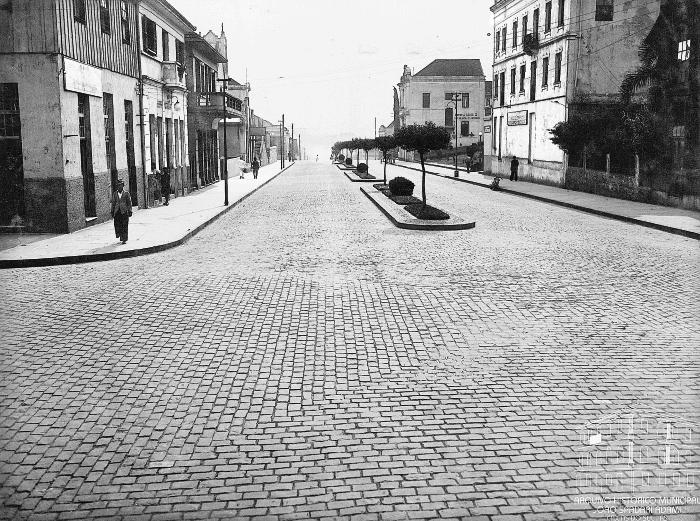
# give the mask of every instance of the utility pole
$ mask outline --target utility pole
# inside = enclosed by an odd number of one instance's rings
[[[298,149],[300,157],[300,161],[304,159],[302,154],[301,141],[301,136],[299,133],[298,138]]]
[[[284,119],[285,121],[284,113],[282,116],[280,134],[281,159],[281,168],[283,169],[285,166],[285,144],[284,142],[285,138],[284,134],[285,124]]]
[[[291,151],[290,149],[291,155],[291,160],[294,161],[295,159],[294,140],[294,125],[292,122],[291,127]]]
[[[224,152],[223,157],[224,163],[223,167],[224,185],[225,196],[223,205],[228,206],[229,202],[228,197],[228,179],[227,156],[227,140],[226,107],[226,82],[231,80],[231,78],[216,79],[217,82],[222,82],[222,88],[221,92],[222,96],[222,113],[224,144]]]

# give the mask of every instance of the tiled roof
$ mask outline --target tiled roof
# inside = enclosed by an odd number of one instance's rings
[[[413,76],[485,76],[479,59],[436,59],[420,71]]]

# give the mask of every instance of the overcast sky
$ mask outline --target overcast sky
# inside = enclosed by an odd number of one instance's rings
[[[284,112],[288,128],[293,122],[309,155],[328,155],[331,143],[339,139],[374,136],[374,117],[378,125],[392,122],[393,87],[399,81],[404,63],[416,72],[436,58],[480,58],[486,75],[490,78],[492,21],[489,0],[169,0],[204,35],[210,28],[219,34],[222,22],[228,39],[229,74],[242,84],[247,78],[251,85],[251,105],[256,114],[276,123]]]

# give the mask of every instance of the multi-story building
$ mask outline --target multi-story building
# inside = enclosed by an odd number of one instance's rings
[[[60,233],[71,232],[110,218],[110,199],[118,178],[122,178],[140,206],[144,201],[144,178],[141,168],[138,81],[139,74],[138,31],[136,4],[130,0],[14,0],[0,5],[0,226],[20,226],[27,231]]]
[[[148,204],[160,201],[161,186],[159,173],[166,167],[170,173],[170,191],[175,195],[184,195],[189,184],[189,162],[187,148],[187,90],[185,76],[185,34],[196,30],[189,21],[165,0],[140,0],[139,5],[140,10],[141,58],[142,86],[143,91],[144,145],[145,162],[148,172]]]
[[[659,13],[659,1],[633,0],[499,0],[490,8],[494,15],[493,108],[491,132],[485,134],[486,171],[508,176],[511,157],[516,156],[520,159],[520,178],[537,182],[565,185],[566,157],[562,150],[551,142],[549,129],[567,118],[572,106],[583,101],[590,103],[610,102],[616,98],[624,75],[638,65],[639,44],[652,26]]]
[[[381,124],[378,130],[378,136],[382,137],[385,136],[393,136],[394,134],[394,123],[393,121],[386,126]]]
[[[220,178],[220,148],[218,142],[218,130],[224,109],[230,114],[230,95],[221,92],[223,85],[218,80],[218,66],[226,62],[226,58],[204,38],[196,33],[190,32],[185,35],[185,55],[188,96],[188,135],[190,174],[187,185],[190,190],[212,183]]]
[[[411,74],[411,69],[405,65],[399,85],[399,114],[401,127],[415,123],[422,124],[430,121],[449,130],[453,136],[451,142],[455,144],[455,130],[457,134],[457,145],[461,147],[477,142],[483,129],[485,78],[479,59],[437,59],[415,74]]]

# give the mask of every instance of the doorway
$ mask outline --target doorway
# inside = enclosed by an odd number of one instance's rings
[[[16,217],[23,218],[25,213],[23,167],[23,159],[18,88],[18,83],[0,83],[0,225],[11,225]]]
[[[115,133],[114,124],[114,115],[113,98],[112,94],[107,93],[103,93],[103,105],[105,132],[106,162],[111,181],[111,193],[115,192],[117,187],[118,173],[116,166]]]
[[[137,184],[137,176],[135,164],[134,146],[133,105],[131,100],[124,100],[125,126],[126,151],[129,182],[129,191],[133,200],[137,200],[138,195],[137,194],[138,189]]]
[[[80,151],[81,171],[83,179],[85,218],[92,218],[97,217],[96,208],[95,182],[92,161],[91,133],[89,96],[84,94],[78,94],[78,108]]]

